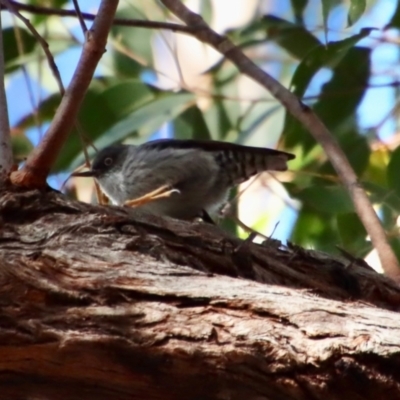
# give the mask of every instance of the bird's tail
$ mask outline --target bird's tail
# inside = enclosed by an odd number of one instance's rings
[[[262,148],[256,148],[244,146],[239,146],[222,150],[216,154],[216,161],[226,172],[228,177],[232,184],[238,184],[247,180],[252,176],[264,171],[283,171],[287,170],[287,162],[296,157],[292,154],[272,149]]]

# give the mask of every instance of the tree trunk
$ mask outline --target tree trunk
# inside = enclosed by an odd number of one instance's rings
[[[397,313],[400,303],[400,288],[388,279],[376,273],[359,260],[346,261],[291,246],[285,247],[271,240],[261,246],[234,238],[212,225],[163,219],[116,207],[93,206],[69,200],[55,192],[20,192],[9,188],[0,192],[0,303],[0,399],[202,399],[267,400],[285,399],[400,399],[400,319]]]

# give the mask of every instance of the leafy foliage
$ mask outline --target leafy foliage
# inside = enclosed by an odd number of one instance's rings
[[[336,252],[338,245],[358,256],[365,256],[371,247],[346,190],[341,185],[319,144],[315,142],[306,129],[266,92],[247,80],[228,62],[210,53],[201,45],[190,53],[190,47],[198,46],[186,36],[173,37],[171,33],[144,28],[115,26],[112,32],[109,49],[87,94],[79,116],[79,125],[87,140],[100,148],[119,141],[138,143],[146,141],[166,123],[175,137],[226,140],[248,145],[274,146],[277,141],[282,149],[296,153],[297,158],[290,165],[294,173],[283,183],[290,197],[299,201],[298,215],[289,239],[301,245]],[[227,35],[257,63],[270,71],[320,116],[342,147],[375,205],[387,231],[393,234],[393,247],[398,251],[396,218],[400,211],[400,152],[382,144],[377,138],[378,128],[367,130],[361,126],[360,104],[370,91],[374,75],[371,37],[382,38],[381,26],[365,26],[362,22],[367,8],[365,0],[321,0],[318,15],[313,14],[314,26],[322,26],[321,30],[310,27],[310,16],[315,1],[291,0],[291,14],[277,8],[276,13],[265,15],[255,14],[244,23],[225,29]],[[49,70],[45,60],[38,57],[39,47],[32,35],[19,26],[19,40],[11,26],[3,30],[7,72],[10,79],[25,66],[35,62],[43,70]],[[58,16],[42,17],[31,19],[37,30],[45,33],[53,53],[61,53],[76,45],[77,25],[69,31],[70,37],[59,43]],[[55,173],[70,171],[83,162],[82,145],[77,132],[72,133],[54,169]],[[122,5],[117,15],[126,18],[167,20],[165,12],[153,1]],[[51,93],[35,106],[42,122],[50,122],[60,101],[59,93]],[[16,148],[27,148],[20,133],[37,126],[36,110],[14,123]],[[211,24],[217,17],[211,1],[204,1],[200,10]],[[394,16],[386,15],[387,27],[400,28],[400,4],[396,5]],[[257,217],[268,225],[275,217],[276,210],[255,211],[266,215]],[[333,27],[331,16],[341,9],[340,19]],[[31,77],[40,83],[40,74],[30,69]],[[52,1],[53,7],[61,7],[65,1]],[[18,40],[23,44],[23,55],[18,50]],[[179,53],[179,46],[186,46],[184,52]]]

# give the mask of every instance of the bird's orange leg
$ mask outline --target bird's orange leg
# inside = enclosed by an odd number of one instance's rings
[[[177,189],[173,189],[168,185],[164,185],[145,195],[135,199],[124,202],[124,205],[127,206],[132,207],[136,207],[141,206],[150,202],[158,199],[170,197],[173,193],[179,193],[181,192]]]

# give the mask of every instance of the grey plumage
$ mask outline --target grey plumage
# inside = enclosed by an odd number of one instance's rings
[[[165,185],[178,190],[169,197],[155,200],[140,207],[145,211],[159,215],[166,215],[181,219],[190,219],[199,216],[203,210],[213,214],[226,199],[230,188],[246,180],[257,173],[268,170],[283,171],[287,169],[287,161],[293,159],[294,155],[276,150],[243,146],[223,142],[207,141],[166,139],[149,142],[139,146],[127,145],[115,145],[105,148],[96,155],[92,165],[91,171],[72,174],[76,176],[94,176],[107,196],[117,205],[141,197]]]

